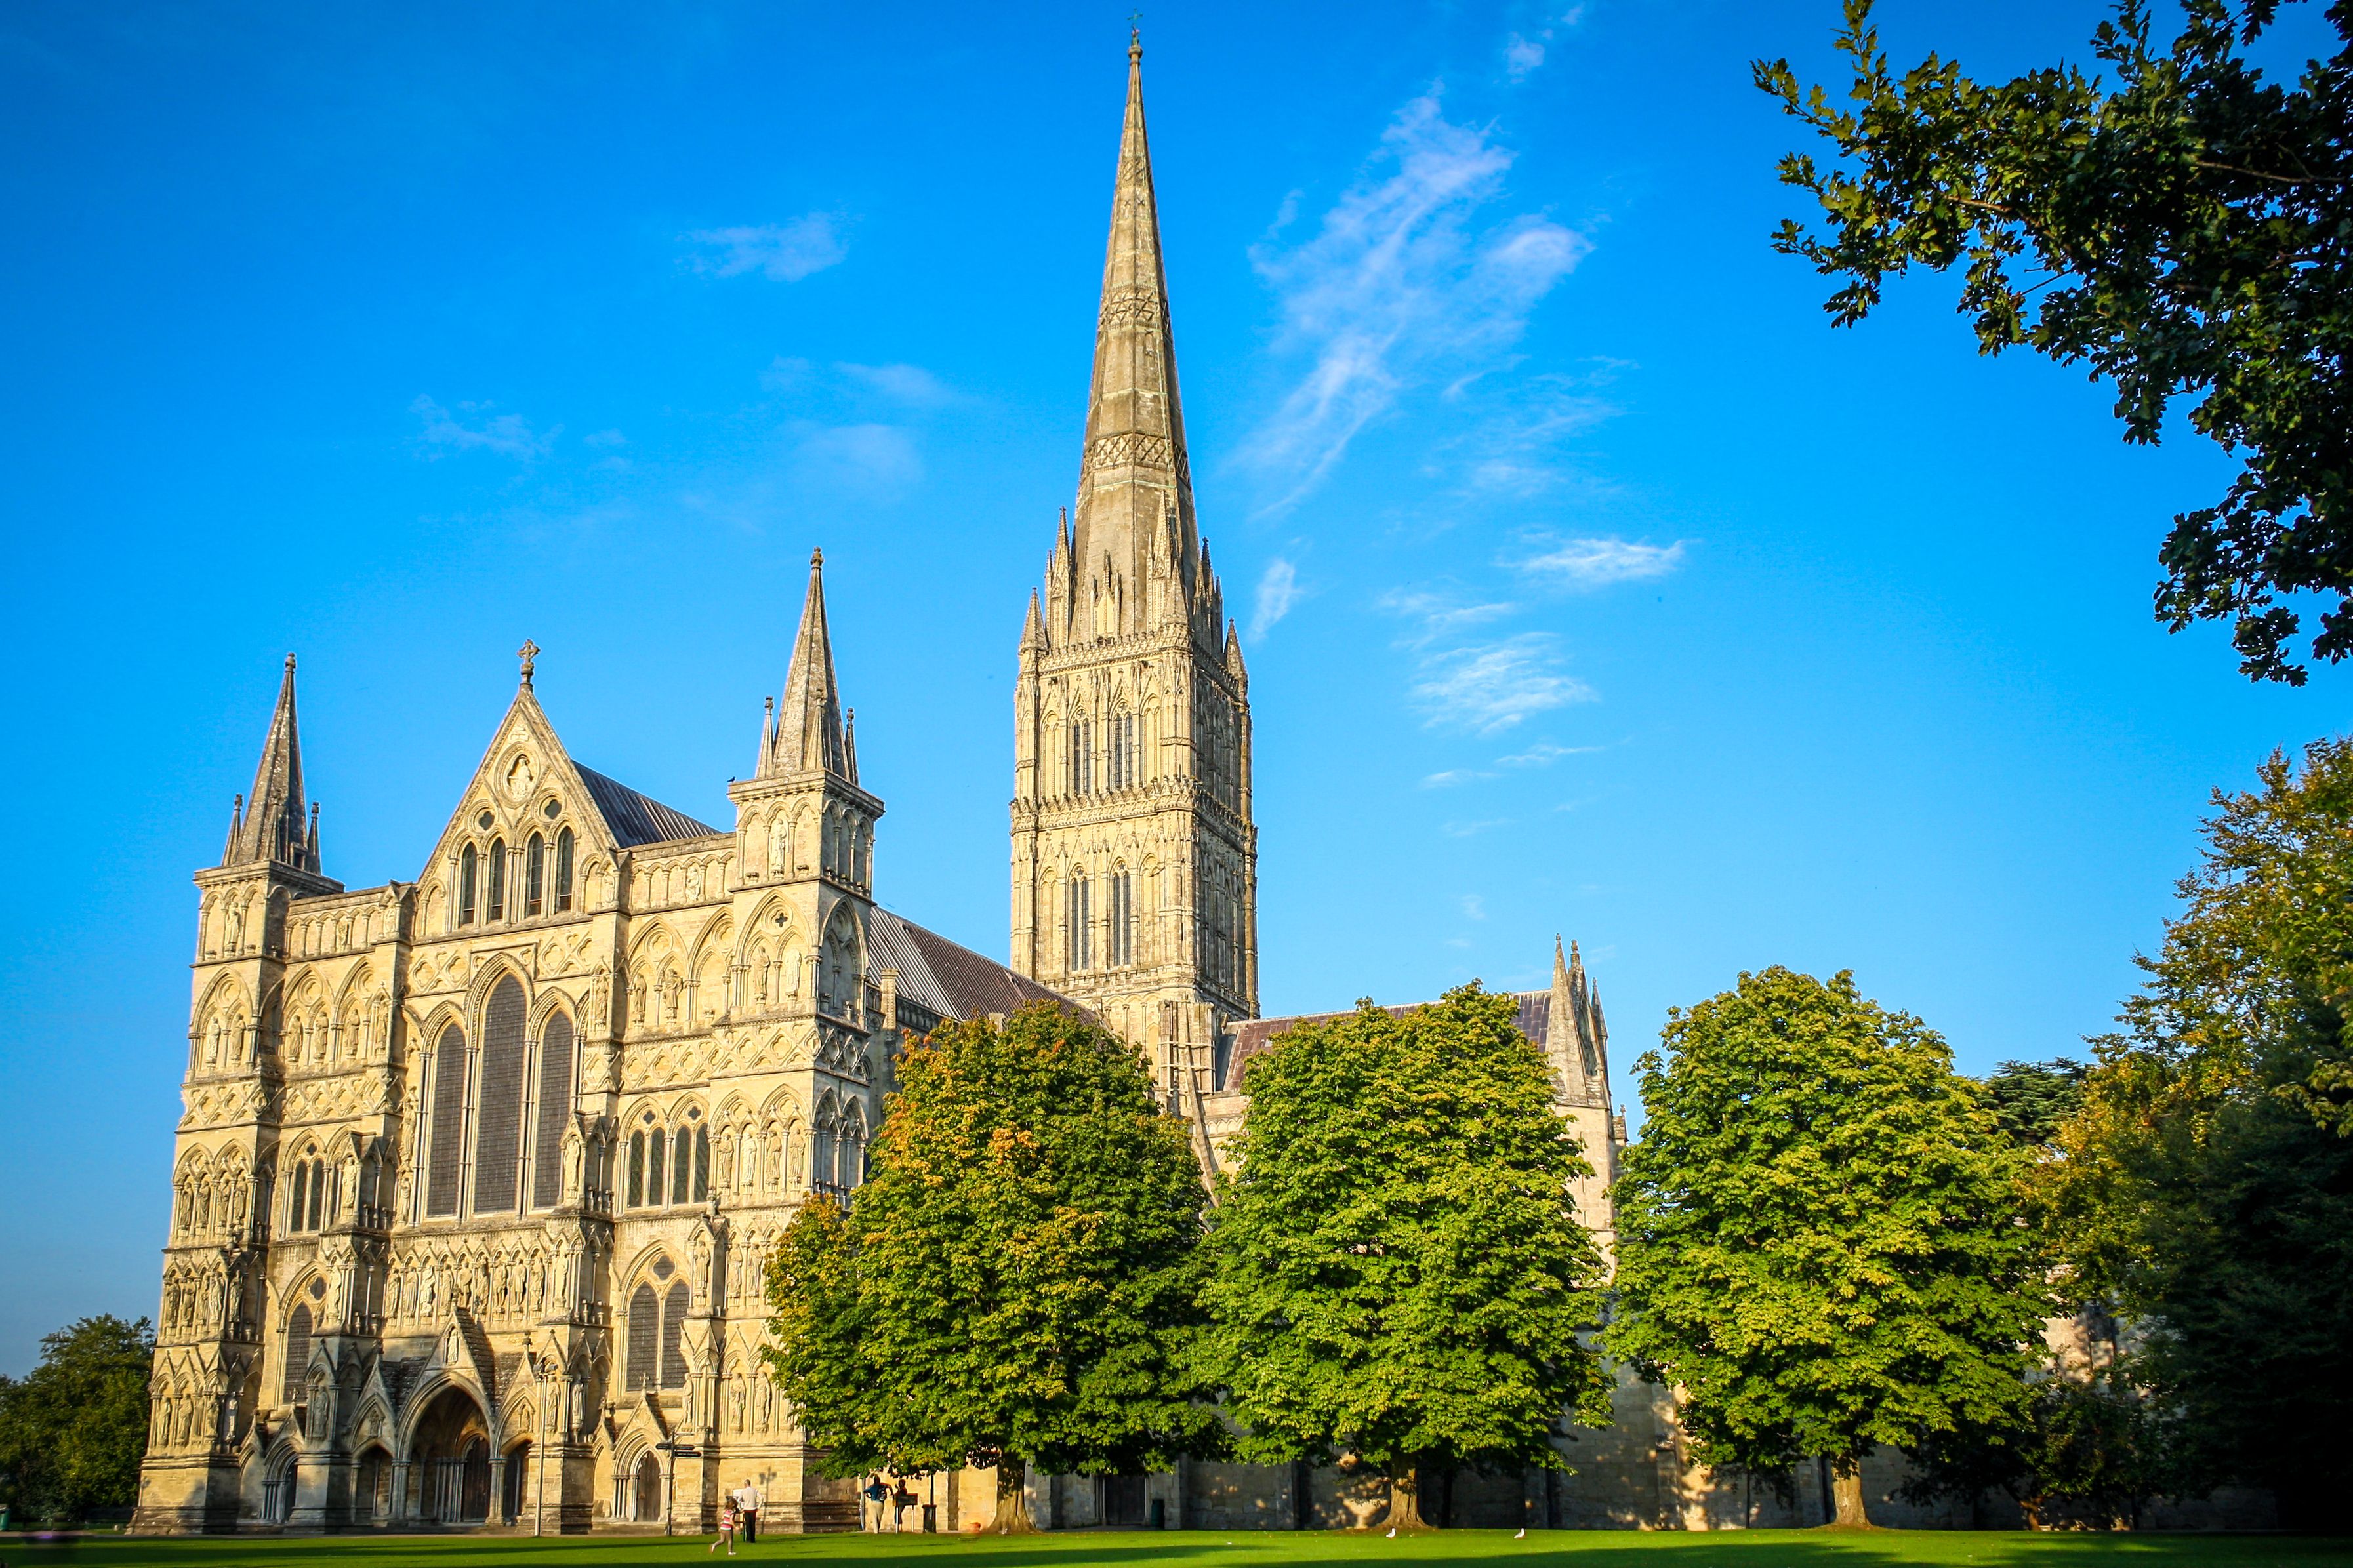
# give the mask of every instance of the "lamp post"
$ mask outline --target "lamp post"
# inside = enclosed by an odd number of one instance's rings
[[[543,1516],[545,1436],[547,1423],[546,1360],[544,1356],[534,1354],[530,1364],[534,1383],[535,1405],[537,1409],[536,1465],[533,1535],[538,1538],[543,1531]]]

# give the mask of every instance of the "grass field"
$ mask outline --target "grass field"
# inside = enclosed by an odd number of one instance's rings
[[[2133,1534],[2106,1535],[1939,1531],[1532,1532],[1522,1541],[1506,1532],[1462,1531],[1388,1539],[1379,1533],[1071,1532],[1010,1540],[914,1535],[775,1537],[737,1552],[738,1560],[838,1568],[1082,1568],[1091,1563],[1120,1568],[1436,1568],[1492,1563],[1504,1568],[2353,1568],[2353,1538]],[[711,1563],[710,1537],[518,1538],[418,1537],[159,1540],[94,1537],[60,1544],[0,1542],[0,1568],[71,1562],[101,1568],[209,1568],[215,1565],[333,1563],[384,1568],[570,1568],[574,1565]]]

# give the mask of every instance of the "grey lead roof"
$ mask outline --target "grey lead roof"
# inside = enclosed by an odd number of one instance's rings
[[[967,1021],[992,1014],[1012,1013],[1029,1002],[1047,1000],[1075,1006],[1047,987],[887,910],[876,906],[870,921],[869,978],[878,983],[881,967],[897,969],[897,994],[943,1018]]]
[[[621,848],[670,840],[707,837],[720,831],[575,762],[575,767]]]

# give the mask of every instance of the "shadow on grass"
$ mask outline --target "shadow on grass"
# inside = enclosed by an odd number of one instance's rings
[[[1392,1539],[1380,1532],[1061,1532],[1029,1537],[895,1535],[773,1536],[737,1551],[735,1561],[850,1567],[919,1560],[959,1560],[979,1568],[1075,1568],[1082,1563],[1141,1568],[1153,1564],[1292,1568],[1456,1568],[1491,1561],[1514,1568],[1669,1568],[1660,1554],[1676,1554],[1674,1568],[2353,1568],[2353,1539],[2318,1537],[1938,1531],[1536,1531],[1521,1540],[1505,1531],[1444,1531]],[[713,1562],[709,1536],[389,1537],[132,1539],[97,1536],[69,1543],[0,1542],[0,1568],[76,1563],[97,1568],[211,1568],[229,1564],[333,1563],[360,1568],[491,1568],[499,1563],[558,1568],[592,1564]]]

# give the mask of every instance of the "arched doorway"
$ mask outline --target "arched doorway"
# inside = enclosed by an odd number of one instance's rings
[[[365,1525],[381,1521],[389,1517],[392,1469],[387,1452],[379,1446],[370,1446],[359,1456],[353,1499],[353,1517],[355,1523]]]
[[[532,1445],[526,1440],[516,1445],[506,1453],[501,1485],[501,1517],[503,1522],[513,1523],[525,1513],[530,1494],[526,1482],[531,1465]]]
[[[269,1461],[264,1471],[261,1515],[264,1523],[283,1525],[290,1516],[299,1472],[299,1458],[290,1443],[282,1447]]]
[[[636,1520],[644,1522],[658,1522],[662,1517],[663,1492],[661,1466],[655,1454],[648,1450],[637,1463],[635,1489]]]
[[[436,1395],[420,1418],[411,1439],[412,1464],[419,1475],[419,1517],[422,1521],[447,1524],[485,1523],[491,1514],[491,1494],[489,1433],[480,1405],[462,1388],[449,1385]]]

